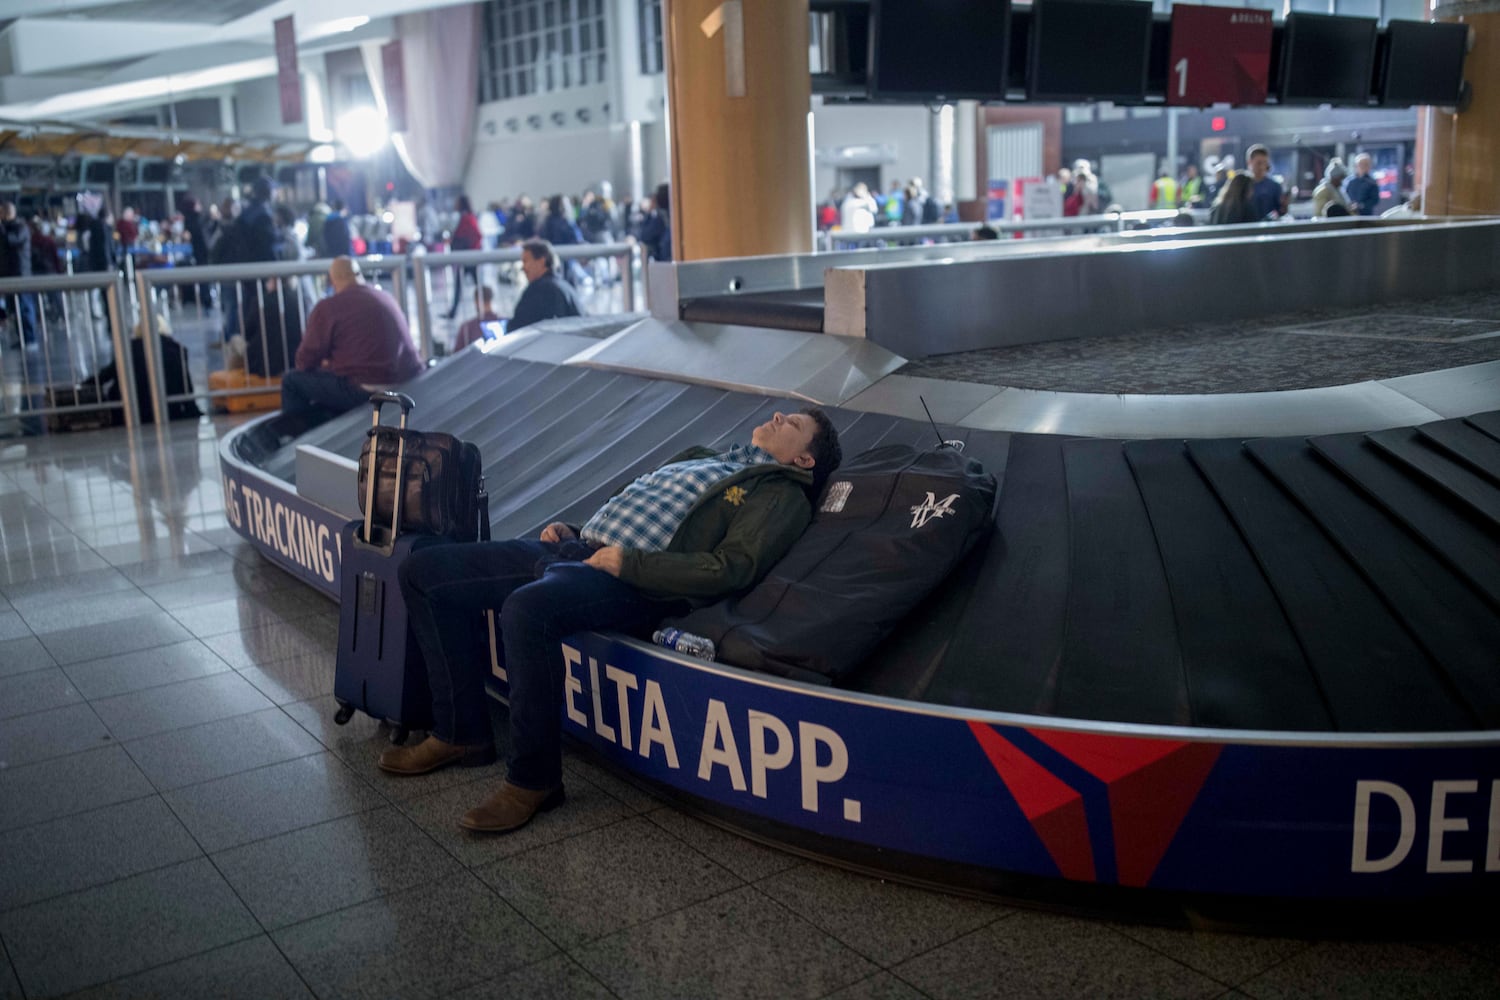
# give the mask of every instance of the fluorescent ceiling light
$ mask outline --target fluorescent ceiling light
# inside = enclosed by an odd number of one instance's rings
[[[346,146],[355,158],[365,158],[376,154],[390,140],[385,116],[372,107],[364,106],[350,110],[337,119],[335,130],[338,140]]]

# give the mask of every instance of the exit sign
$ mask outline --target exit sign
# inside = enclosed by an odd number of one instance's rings
[[[1272,35],[1272,20],[1270,11],[1190,5],[1172,6],[1167,105],[1205,107],[1217,103],[1243,105],[1264,104],[1267,96]]]

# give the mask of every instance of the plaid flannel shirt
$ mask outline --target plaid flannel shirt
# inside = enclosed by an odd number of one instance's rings
[[[722,453],[699,459],[692,459],[668,465],[639,477],[597,511],[582,527],[580,537],[599,546],[614,545],[646,552],[664,551],[694,505],[719,482],[749,466],[777,462],[776,457],[754,445],[737,445]]]

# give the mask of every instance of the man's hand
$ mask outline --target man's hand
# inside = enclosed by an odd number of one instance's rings
[[[622,568],[624,548],[616,545],[602,547],[596,551],[584,562],[588,565],[618,578]]]
[[[555,543],[570,540],[577,537],[576,533],[567,524],[560,522],[551,522],[543,529],[540,535],[540,540],[544,542]]]

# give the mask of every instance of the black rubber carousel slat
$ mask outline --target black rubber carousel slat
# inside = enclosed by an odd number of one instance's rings
[[[1423,482],[1406,474],[1358,433],[1315,437],[1308,440],[1311,446],[1460,573],[1496,606],[1500,608],[1500,545],[1465,507]]]
[[[1431,673],[1416,667],[1381,695],[1402,703],[1450,703],[1467,708],[1467,725],[1497,726],[1500,717],[1500,618],[1470,587],[1368,498],[1353,488],[1303,443],[1292,439],[1266,439],[1248,443],[1251,454],[1293,496],[1384,598],[1386,603],[1437,664]]]
[[[443,386],[443,397],[456,405],[451,425],[444,428],[462,439],[472,441],[484,436],[505,411],[514,405],[515,398],[534,384],[547,378],[555,369],[550,365],[528,362],[516,362],[508,359],[497,369],[480,363],[472,365],[478,372],[480,378],[465,385]]]
[[[1463,419],[1455,419],[1426,424],[1417,428],[1423,438],[1448,454],[1461,461],[1493,482],[1500,483],[1500,440],[1492,438]]]
[[[839,432],[841,451],[846,460],[872,448],[900,422],[900,418],[876,413],[863,413],[855,411],[840,411],[830,416]]]
[[[1189,441],[1189,453],[1235,521],[1281,603],[1318,678],[1336,728],[1345,731],[1426,731],[1462,728],[1467,716],[1445,699],[1405,699],[1413,673],[1430,673],[1433,667],[1427,655],[1395,619],[1389,609],[1310,518],[1250,458],[1238,440]]]
[[[643,437],[648,425],[659,435],[663,433],[662,424],[652,422],[664,412],[681,423],[689,420],[723,393],[717,390],[666,382],[652,382],[641,392],[612,407],[597,411],[588,432],[564,438],[551,437],[553,447],[523,448],[506,462],[510,482],[497,498],[492,496],[491,508],[509,528],[527,505],[546,498],[554,507],[559,499],[576,497],[578,490],[561,491],[561,484],[580,474],[586,475],[622,460],[632,466],[643,450],[660,440]]]
[[[1314,675],[1271,588],[1224,507],[1189,458],[1183,441],[1162,440],[1127,443],[1124,449],[1151,521],[1171,595],[1195,726],[1234,728],[1325,730],[1332,722]]]
[[[1170,596],[1152,527],[1119,441],[1081,439],[1063,444],[1070,540],[1070,584],[1062,663],[1057,686],[1057,713],[1071,717],[1127,722],[1187,725],[1192,719]]]
[[[791,412],[803,407],[798,402],[782,398],[749,396],[757,401],[757,405],[746,411],[734,425],[723,429],[716,440],[701,442],[722,451],[734,445],[749,442],[755,427],[771,418],[775,412]]]
[[[985,471],[995,476],[999,489],[1003,493],[1005,486],[1005,474],[1008,463],[1009,450],[1013,437],[1011,433],[1006,432],[971,430],[964,429],[961,438],[965,442],[964,455],[981,463]]]
[[[1500,525],[1500,490],[1477,474],[1428,445],[1415,428],[1398,428],[1365,435],[1375,446],[1460,500],[1493,525]]]
[[[1483,432],[1495,440],[1500,441],[1500,411],[1492,411],[1480,414],[1475,414],[1465,418],[1467,423]]]
[[[1054,714],[1056,675],[1061,653],[1069,588],[1068,525],[1060,438],[1035,435],[1018,435],[1011,437],[995,531],[984,554],[984,562],[967,609],[956,627],[942,664],[927,690],[925,700],[941,704],[1023,713]]]
[[[740,396],[707,387],[681,387],[686,390],[653,412],[637,414],[638,419],[628,426],[618,426],[613,433],[601,435],[591,448],[571,450],[556,472],[539,476],[537,481],[508,499],[510,523],[523,524],[519,531],[525,535],[555,519],[580,522],[593,514],[611,494],[637,476],[658,467],[684,449],[712,439],[757,401],[752,397]]]
[[[595,372],[561,367],[539,366],[537,377],[517,386],[508,394],[477,399],[472,402],[473,415],[465,418],[465,433],[458,435],[478,446],[482,456],[487,487],[491,494],[493,516],[498,501],[511,489],[515,488],[512,461],[516,449],[546,428],[561,414],[567,412],[573,402],[589,399],[604,383]]]
[[[545,372],[546,368],[532,363],[479,356],[471,359],[467,357],[460,362],[445,362],[427,371],[401,389],[413,398],[415,405],[410,416],[411,427],[421,430],[438,430],[458,434],[466,412],[507,390],[501,387],[523,384]],[[396,413],[387,413],[387,419],[395,420]]]
[[[663,409],[675,409],[685,421],[706,406],[719,394],[718,390],[665,381],[651,381],[611,405],[602,400],[593,409],[587,432],[566,437],[555,433],[540,435],[536,441],[512,455],[506,465],[518,488],[506,491],[507,498],[534,493],[539,483],[548,479],[556,470],[569,468],[581,462],[598,459],[602,446],[628,438],[632,430]],[[634,446],[639,449],[651,446],[643,440]]]
[[[505,359],[476,358],[474,363],[444,364],[430,370],[400,389],[413,397],[415,406],[409,417],[411,428],[419,430],[441,430],[469,440],[467,414],[475,408],[488,412],[517,384],[523,384],[545,373],[548,367]],[[357,458],[370,423],[370,408],[361,405],[353,411],[315,429],[297,440],[296,444],[309,444],[349,458]],[[395,424],[400,416],[387,406],[382,421]]]
[[[492,447],[488,442],[480,445],[487,468],[494,466],[499,473],[493,481],[503,489],[507,488],[517,466],[530,464],[532,455],[549,453],[573,437],[587,435],[599,415],[640,398],[650,384],[649,380],[627,375],[607,375],[603,378],[583,377],[563,391],[554,391],[512,419],[508,408],[503,428],[497,426]],[[528,393],[522,393],[517,402],[533,402]]]

